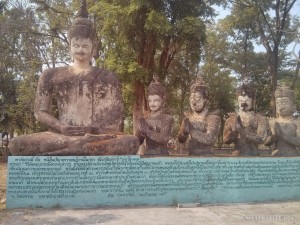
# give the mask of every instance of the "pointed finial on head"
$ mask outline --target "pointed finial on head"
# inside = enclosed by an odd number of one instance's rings
[[[77,14],[77,18],[75,18],[70,27],[67,34],[69,43],[70,43],[72,38],[75,37],[90,38],[92,41],[94,43],[96,39],[96,32],[92,22],[88,17],[87,7],[86,0],[82,0],[80,8]]]
[[[195,81],[196,84],[199,85],[205,85],[205,84],[204,80],[202,76],[198,76]]]
[[[159,77],[157,76],[159,75],[154,75],[152,81],[153,82],[159,83],[160,81]]]
[[[190,93],[193,93],[198,92],[202,94],[205,99],[208,99],[209,95],[209,89],[207,85],[205,83],[203,76],[197,76],[197,77],[193,83],[191,84],[190,89]]]
[[[79,12],[78,10],[77,17],[80,18],[88,18],[88,14],[86,0],[81,0],[80,7]]]
[[[253,85],[250,83],[246,84],[248,83],[243,83],[242,85],[237,88],[237,96],[247,96],[252,99],[256,98],[255,97],[255,93]]]
[[[148,87],[148,96],[151,95],[158,95],[163,99],[165,100],[166,98],[166,88],[160,83],[160,79],[159,79],[158,75],[155,74],[153,77],[151,84]]]

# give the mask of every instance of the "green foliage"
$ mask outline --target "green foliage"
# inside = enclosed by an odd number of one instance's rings
[[[171,30],[172,30],[172,26],[166,15],[164,13],[156,11],[153,9],[151,9],[148,14],[147,17],[145,24],[145,31],[153,32],[158,35],[166,35],[170,34]]]
[[[126,96],[126,111],[127,117],[131,115],[132,106],[136,102],[134,98],[128,98],[134,91],[134,87],[130,88],[137,80],[147,87],[151,81],[154,74],[158,74],[161,79],[167,86],[171,85],[174,94],[170,94],[169,102],[175,103],[179,101],[183,102],[186,96],[181,97],[176,94],[182,87],[177,74],[182,73],[181,68],[186,66],[181,64],[185,64],[188,60],[190,68],[188,69],[187,76],[195,75],[195,66],[199,63],[201,49],[205,40],[205,27],[203,19],[210,15],[210,7],[203,2],[194,0],[190,1],[170,1],[158,0],[142,1],[102,0],[93,4],[89,11],[93,13],[101,43],[99,64],[117,73],[123,85],[123,96]],[[172,110],[180,114],[179,118],[182,119],[183,109],[183,105],[180,104],[181,109]],[[187,81],[185,74],[182,80]]]
[[[233,43],[242,45],[236,49],[242,50],[243,66],[240,76],[244,79],[252,76],[247,60],[253,57],[251,54],[253,47],[251,42],[256,42],[261,44],[266,50],[267,66],[267,74],[269,77],[269,81],[270,102],[269,107],[271,110],[271,115],[275,116],[276,109],[275,102],[275,91],[279,77],[279,72],[284,64],[283,62],[286,58],[282,57],[287,45],[292,41],[291,37],[292,19],[290,12],[296,1],[297,0],[277,1],[264,0],[262,1],[251,0],[247,1],[234,1],[231,10],[231,14],[223,21],[226,33],[233,38]]]
[[[67,54],[66,48],[67,44],[65,34],[67,23],[69,16],[65,1],[28,1],[14,0],[12,1],[7,1],[0,17],[1,30],[0,31],[0,45],[2,50],[0,53],[1,62],[0,63],[0,90],[5,97],[4,107],[1,110],[5,116],[1,121],[0,128],[11,131],[16,131],[20,134],[34,132],[42,129],[33,116],[35,90],[39,74],[44,69],[48,67],[52,67],[65,62]]]
[[[273,115],[275,111],[274,92],[277,85],[277,80],[282,78],[287,73],[283,73],[289,59],[286,53],[286,47],[292,40],[291,35],[293,27],[292,18],[289,12],[296,0],[282,1],[268,1],[270,0],[260,1],[251,0],[249,1],[235,1],[231,8],[231,14],[221,21],[218,28],[219,32],[225,34],[230,42],[230,48],[232,52],[227,56],[228,66],[235,73],[238,78],[240,83],[251,81],[255,88],[257,100],[256,103],[256,109],[264,114]],[[260,53],[254,52],[254,47],[253,43],[258,43],[265,48],[265,53]]]
[[[12,118],[16,133],[31,133],[40,130],[40,126],[35,119],[33,114],[34,108],[34,103],[36,86],[38,78],[37,76],[31,74],[27,74],[24,79],[18,81],[16,92],[16,104],[10,105],[9,110],[9,114]]]

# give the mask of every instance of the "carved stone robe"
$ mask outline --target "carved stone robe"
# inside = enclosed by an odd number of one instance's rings
[[[35,105],[35,115],[38,121],[48,126],[49,131],[45,132],[22,136],[14,138],[10,144],[10,148],[13,155],[94,155],[135,154],[139,148],[138,139],[132,135],[118,135],[122,129],[123,123],[124,109],[120,89],[119,81],[114,73],[93,66],[90,72],[77,74],[73,73],[70,67],[59,67],[46,70],[42,73],[39,79],[36,96]],[[92,135],[76,136],[67,136],[60,133],[60,125],[79,126],[88,126],[92,127]],[[114,134],[106,136],[102,134]]]
[[[208,153],[211,153],[212,147],[215,143],[217,139],[220,130],[221,122],[220,118],[218,115],[218,110],[214,111],[215,112],[209,113],[206,109],[201,115],[195,112],[190,115],[184,119],[179,131],[178,138],[179,142],[183,143],[186,142],[186,147],[190,155],[200,155]]]
[[[237,120],[239,115],[234,113],[230,114],[226,121],[224,126],[223,137],[223,142],[227,144],[235,143],[235,150],[240,151],[240,155],[259,155],[259,150],[258,146],[267,142],[267,141],[271,136],[271,132],[269,124],[267,118],[259,114],[254,113],[253,111],[249,111],[246,116],[241,116],[242,128],[239,130],[237,130]]]
[[[141,145],[145,141],[145,155],[168,155],[168,148],[167,144],[172,138],[171,132],[173,127],[174,121],[173,117],[167,114],[160,113],[160,114],[156,116],[152,116],[150,112],[150,114],[144,117],[139,119],[139,123],[138,128],[136,135],[139,137]]]

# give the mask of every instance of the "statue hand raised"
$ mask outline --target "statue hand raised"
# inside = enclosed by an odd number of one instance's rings
[[[243,129],[244,128],[242,123],[241,118],[240,116],[237,116],[236,123],[236,127],[235,125],[236,131],[241,132]]]
[[[282,131],[278,122],[275,122],[274,127],[275,133],[275,137],[281,137],[282,135]]]
[[[152,131],[154,131],[158,133],[160,133],[160,128],[156,126],[149,126],[148,129]]]
[[[183,133],[184,135],[188,135],[190,132],[190,122],[188,117],[186,117],[183,121]]]
[[[167,146],[167,147],[172,149],[175,148],[176,144],[175,140],[173,139],[172,139],[168,141]]]
[[[146,134],[146,132],[149,128],[149,126],[146,121],[145,118],[141,118],[140,117],[139,122],[138,132],[140,136],[144,137],[148,136]]]

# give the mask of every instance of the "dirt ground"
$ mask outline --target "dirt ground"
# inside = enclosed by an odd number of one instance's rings
[[[5,203],[4,201],[6,197],[6,179],[7,167],[7,163],[5,162],[0,162],[0,210],[5,209]]]

